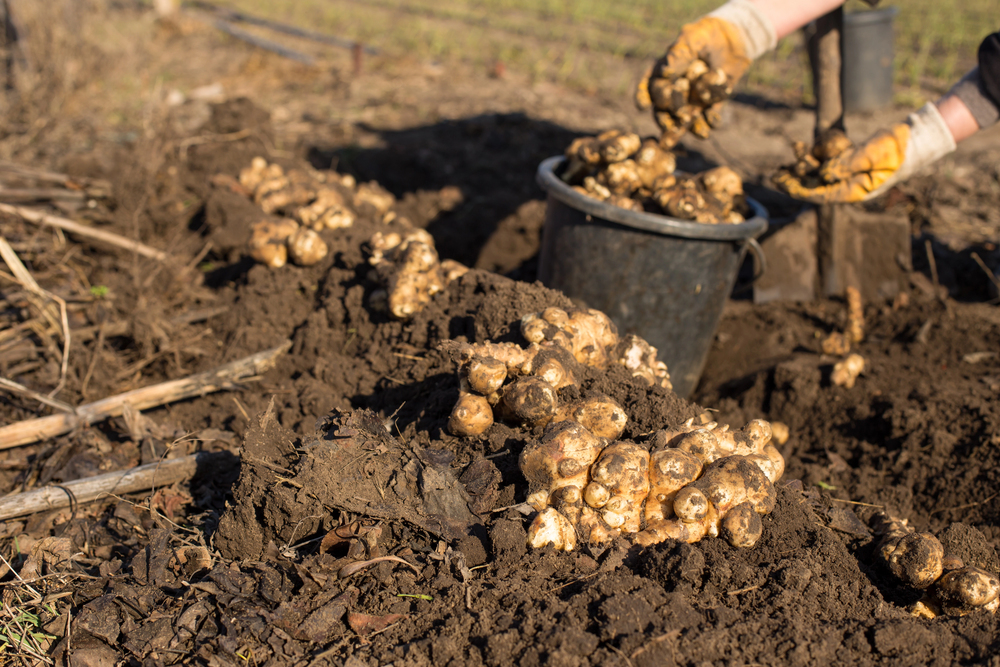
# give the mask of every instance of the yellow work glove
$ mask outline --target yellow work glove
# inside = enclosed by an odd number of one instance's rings
[[[636,102],[640,109],[654,108],[654,117],[663,131],[662,142],[671,147],[687,130],[703,138],[720,122],[720,106],[756,57],[774,47],[776,40],[774,28],[749,0],[732,0],[710,14],[682,27],[681,34],[662,57],[650,68],[637,87]]]
[[[951,133],[934,104],[929,103],[904,121],[888,130],[880,131],[865,143],[849,149],[821,166],[819,174],[822,184],[810,188],[792,173],[783,171],[773,179],[777,187],[795,198],[815,203],[838,203],[861,202],[877,196],[923,167],[928,165],[954,150],[956,145]]]

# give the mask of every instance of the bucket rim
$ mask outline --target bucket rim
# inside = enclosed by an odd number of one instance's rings
[[[899,9],[895,6],[866,10],[858,10],[844,13],[844,21],[853,27],[877,23],[891,23],[894,18],[898,13]]]
[[[762,205],[748,197],[746,201],[755,215],[741,224],[709,224],[686,221],[659,214],[627,210],[582,194],[571,188],[555,175],[555,168],[566,159],[562,156],[553,156],[542,161],[538,168],[536,179],[538,184],[552,196],[573,208],[593,216],[629,227],[664,235],[693,239],[728,241],[739,241],[760,236],[768,228],[768,214]]]

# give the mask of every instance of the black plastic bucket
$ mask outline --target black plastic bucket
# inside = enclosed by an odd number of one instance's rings
[[[898,11],[898,7],[887,7],[882,9],[845,13],[842,37],[842,71],[841,82],[844,109],[849,112],[872,111],[889,106],[893,102],[894,18]]]
[[[667,364],[675,392],[682,397],[690,396],[700,376],[724,306],[733,288],[747,247],[753,247],[760,262],[764,259],[755,240],[768,226],[766,210],[750,200],[755,216],[743,223],[714,225],[689,222],[650,213],[629,211],[576,192],[554,174],[564,158],[555,156],[540,163],[536,180],[548,194],[546,218],[539,261],[539,280],[547,286],[559,290],[583,306],[603,311],[615,322],[622,334],[637,334],[659,349],[659,358]]]

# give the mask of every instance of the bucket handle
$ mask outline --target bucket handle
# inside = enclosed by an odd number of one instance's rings
[[[749,250],[754,256],[757,269],[754,276],[746,283],[734,288],[733,293],[738,294],[753,286],[765,273],[767,269],[766,258],[763,249],[755,238],[750,237],[744,240],[743,247],[744,250]]]

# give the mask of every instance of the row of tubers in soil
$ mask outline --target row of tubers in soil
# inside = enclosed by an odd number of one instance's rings
[[[588,196],[628,210],[663,214],[682,220],[713,224],[723,223],[736,224],[744,222],[747,209],[741,178],[730,168],[722,166],[694,175],[676,174],[676,156],[652,138],[642,139],[637,134],[615,130],[609,130],[595,137],[582,137],[575,140],[565,151],[566,165],[560,177],[575,190]]]
[[[360,209],[370,206],[378,216],[392,217],[393,196],[375,184],[357,184],[352,176],[298,169],[286,170],[277,163],[268,163],[263,157],[256,157],[239,175],[239,187],[269,216],[253,224],[247,252],[252,258],[273,268],[280,268],[290,261],[302,266],[310,266],[322,260],[328,254],[328,248],[319,232],[352,226]]]
[[[905,585],[926,592],[910,610],[913,615],[930,618],[942,615],[961,616],[977,610],[984,610],[995,613],[1000,606],[1000,580],[996,575],[974,566],[968,566],[958,557],[945,554],[943,544],[931,533],[914,531],[905,521],[880,512],[873,519],[875,532],[879,536],[878,555],[892,573]]]
[[[280,268],[290,260],[299,266],[311,266],[327,256],[328,248],[319,233],[352,226],[359,211],[368,208],[386,224],[395,222],[400,231],[376,232],[367,244],[368,260],[373,267],[371,279],[384,286],[371,295],[371,304],[376,310],[387,311],[396,319],[407,319],[417,313],[451,282],[469,270],[454,260],[439,260],[432,237],[426,230],[415,228],[392,210],[395,201],[392,195],[374,183],[357,184],[352,176],[293,169],[286,171],[279,165],[258,157],[239,174],[239,186],[269,216],[253,225],[247,251],[252,258],[273,268]]]
[[[612,364],[623,364],[648,384],[669,388],[669,376],[655,349],[634,335],[620,340],[614,325],[601,311],[550,309],[521,318],[521,332],[529,344],[526,349],[514,343],[444,344],[459,360],[460,396],[449,421],[450,432],[462,436],[482,434],[498,418],[520,425],[545,428],[540,439],[528,443],[520,455],[520,467],[529,483],[528,503],[538,512],[528,531],[528,543],[535,548],[551,544],[557,549],[570,551],[581,543],[599,544],[625,533],[644,546],[672,539],[695,542],[707,536],[721,536],[735,546],[752,547],[763,533],[761,516],[773,510],[777,498],[773,484],[784,472],[784,459],[771,442],[770,424],[758,419],[737,432],[714,423],[698,425],[690,421],[677,428],[657,431],[643,444],[620,440],[628,420],[623,408],[607,396],[594,395],[562,404],[558,390],[578,385],[579,367],[607,368]]]

